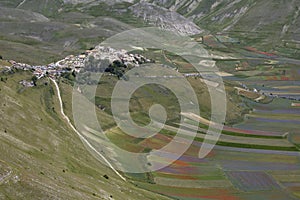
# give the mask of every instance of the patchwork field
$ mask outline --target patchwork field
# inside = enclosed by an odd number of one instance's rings
[[[213,151],[204,159],[197,158],[199,149],[202,143],[194,141],[193,144],[182,157],[167,167],[152,173],[153,179],[149,180],[146,176],[135,183],[140,187],[169,196],[181,199],[250,199],[257,194],[262,198],[269,199],[274,195],[278,195],[277,199],[294,199],[297,194],[297,184],[300,184],[295,171],[299,169],[300,165],[299,158],[299,152],[262,150],[222,146],[217,145]],[[130,151],[136,151],[138,146],[149,149],[158,149],[169,143],[173,139],[165,134],[157,134],[154,138],[137,141],[129,139],[129,144],[119,141],[125,141],[128,136],[118,134],[116,138],[111,137],[116,133],[109,131],[110,138],[115,143]],[[284,183],[284,177],[294,177],[289,181],[294,181],[293,184],[289,183]],[[130,142],[134,142],[134,148]],[[291,193],[286,192],[287,188]],[[246,140],[250,138],[244,137]],[[210,192],[214,189],[214,193]]]
[[[0,0],[0,184],[0,199],[87,199],[124,200],[128,199],[225,200],[295,200],[300,199],[300,47],[300,1],[244,0],[101,0]],[[153,69],[159,78],[170,79],[170,84],[180,89],[183,77],[192,88],[198,101],[190,101],[190,94],[183,93],[184,104],[191,108],[200,107],[199,116],[190,111],[182,112],[177,96],[170,89],[156,84],[146,84],[135,91],[129,101],[130,116],[139,127],[137,131],[142,137],[148,133],[143,127],[152,123],[160,127],[153,136],[146,138],[129,135],[133,129],[124,118],[124,109],[113,117],[112,93],[119,79],[129,80],[133,77],[116,77],[114,73],[103,73],[100,81],[93,70],[84,73],[86,85],[73,88],[77,74],[72,71],[72,78],[67,74],[57,77],[56,82],[46,77],[37,81],[37,86],[28,88],[18,82],[33,79],[31,71],[7,70],[11,60],[36,65],[47,65],[72,54],[76,55],[94,47],[108,38],[124,31],[148,26],[161,28],[192,36],[190,40],[199,43],[199,52],[195,57],[210,61],[196,62],[206,67],[216,66],[220,72],[205,75],[210,77],[206,81],[187,59],[190,49],[180,51],[185,58],[163,49],[154,49],[131,45],[135,50],[130,53],[143,55],[154,63],[179,73],[183,76],[167,76]],[[214,82],[219,75],[225,83],[226,117],[222,130],[208,128],[215,123],[212,114],[212,99],[207,88],[222,92],[222,84]],[[221,135],[213,149],[205,158],[199,158],[199,152],[206,136],[219,131]],[[151,122],[149,110],[155,103],[164,107],[167,115],[164,127],[156,120],[164,114],[158,113]],[[161,165],[165,166],[152,172],[136,173],[126,169],[144,170]],[[189,147],[178,159],[169,163],[183,146],[190,143]],[[184,123],[182,133],[179,138],[177,133],[182,118]],[[164,152],[156,152],[171,143],[175,144]],[[82,103],[86,103],[80,113],[73,113]],[[147,74],[136,73],[135,77],[150,78]],[[116,101],[124,101],[122,94]],[[103,164],[104,159],[111,165],[107,166]],[[115,48],[121,48],[122,44],[118,43]],[[60,99],[58,93],[62,95],[62,107]],[[122,72],[131,68],[126,66]],[[123,152],[136,153],[130,155]],[[157,38],[150,41],[154,43]]]
[[[151,138],[135,138],[126,134],[118,127],[110,127],[104,132],[112,142],[124,150],[139,153],[149,153],[162,148],[171,142],[176,134],[179,124],[178,120],[183,114],[185,118],[184,139],[191,139],[190,134],[197,131],[196,137],[188,150],[177,160],[168,166],[151,173],[138,174],[126,173],[127,177],[139,187],[177,199],[187,200],[202,199],[253,199],[257,198],[266,199],[297,199],[300,182],[298,178],[298,170],[300,166],[299,155],[298,109],[290,105],[298,102],[293,100],[269,96],[272,88],[276,90],[296,91],[299,87],[290,85],[290,81],[283,82],[283,86],[278,88],[280,84],[276,82],[266,82],[262,76],[256,80],[249,78],[230,77],[225,80],[228,92],[232,96],[229,100],[230,111],[234,110],[239,111],[245,104],[251,108],[249,113],[245,115],[244,121],[234,125],[226,124],[222,130],[222,134],[213,151],[205,159],[199,159],[198,154],[210,122],[209,111],[205,112],[200,116],[195,116],[194,114],[180,113],[175,97],[167,90],[163,88],[159,88],[154,85],[149,85],[136,91],[130,101],[130,107],[131,115],[137,124],[146,125],[150,122],[147,112],[153,103],[162,103],[167,109],[169,113],[167,123],[161,131]],[[103,76],[99,83],[97,90],[96,105],[104,109],[104,113],[110,115],[110,96],[114,86],[117,81],[115,77]],[[253,93],[239,96],[234,88],[238,85],[234,82],[247,85],[251,90],[256,89],[265,93],[271,101],[253,101],[261,96]],[[195,88],[196,93],[201,100],[204,111],[211,103],[202,98],[207,94],[199,79],[190,76],[189,81]],[[95,141],[100,140],[104,152],[117,160],[121,160],[125,163],[126,157],[119,158],[117,153],[109,150],[109,143],[102,141],[101,137],[95,137]],[[165,58],[162,52],[155,52],[159,57],[167,63],[166,58],[175,56],[165,52]],[[185,61],[177,61],[172,59],[179,69],[183,66]],[[156,162],[155,165],[160,165],[172,158],[170,153],[170,157]],[[88,95],[90,85],[86,86],[82,91]],[[176,152],[176,148],[171,148],[168,153]],[[168,102],[167,97],[173,99]]]

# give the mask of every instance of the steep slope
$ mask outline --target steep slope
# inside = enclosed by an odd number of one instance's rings
[[[32,51],[36,58],[31,60],[23,57],[20,61],[31,63],[35,62],[41,64],[54,59],[59,59],[61,55],[65,56],[72,53],[78,53],[82,50],[90,48],[98,44],[106,38],[128,29],[145,26],[154,25],[188,35],[212,33],[229,35],[240,39],[244,46],[253,46],[265,51],[271,51],[295,58],[299,52],[300,38],[299,20],[300,6],[299,0],[288,1],[282,0],[276,1],[268,0],[264,1],[254,0],[237,0],[233,1],[227,0],[175,0],[140,0],[134,1],[128,0],[102,1],[84,0],[66,0],[44,1],[28,0],[22,1],[18,0],[10,1],[0,0],[0,6],[2,10],[0,28],[0,42],[8,41],[14,44],[2,44],[4,52],[16,51],[11,46],[17,46],[16,50],[22,54],[27,51]],[[34,46],[39,51],[30,50],[30,46]],[[9,53],[5,58],[12,59]],[[45,55],[50,55],[46,58],[41,60]],[[42,51],[44,55],[37,54]],[[27,46],[20,47],[20,44]]]
[[[198,26],[191,21],[185,18],[181,15],[177,13],[158,6],[152,4],[146,3],[139,3],[130,7],[130,10],[137,16],[141,18],[145,21],[167,30],[177,32],[183,35],[193,35],[198,34],[202,32]]]
[[[32,11],[41,13],[45,15],[50,16],[57,14],[59,9],[62,7],[63,3],[61,0],[50,0],[52,1],[44,0],[24,0],[18,4],[16,8],[21,9],[31,10]]]
[[[192,20],[202,28],[210,31],[213,33],[228,33],[238,37],[242,36],[246,43],[249,43],[270,50],[270,49],[281,50],[275,47],[281,47],[286,46],[285,40],[288,40],[290,46],[298,48],[298,44],[300,39],[299,20],[299,12],[300,2],[295,0],[291,1],[287,1],[283,0],[277,1],[268,0],[264,1],[254,0],[237,0],[233,1],[225,0],[204,0],[200,1],[196,0],[184,0],[180,1],[168,0],[149,0],[147,1],[166,8],[170,10],[175,11]]]
[[[0,134],[0,199],[167,199],[163,197],[134,187],[131,183],[125,182],[118,177],[111,169],[103,165],[92,156],[84,147],[80,140],[70,127],[64,122],[59,112],[59,106],[56,93],[53,85],[47,80],[41,80],[36,88],[24,88],[17,83],[21,80],[31,78],[30,73],[22,72],[18,72],[14,74],[1,75],[3,81],[0,82],[0,97],[1,101],[0,110],[1,115]]]

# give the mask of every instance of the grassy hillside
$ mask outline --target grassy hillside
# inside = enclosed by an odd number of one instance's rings
[[[123,9],[123,7],[115,8],[100,6],[86,7],[82,5],[71,5],[67,4],[62,6],[59,1],[43,1],[42,3],[28,0],[16,9],[17,2],[13,5],[5,1],[0,1],[0,40],[1,46],[0,53],[6,59],[13,59],[22,62],[34,64],[46,64],[61,59],[70,54],[78,54],[97,45],[106,38],[128,29],[135,27],[143,26],[143,22],[127,13],[119,13],[114,11]]]
[[[155,0],[52,0],[0,0],[0,56],[0,99],[0,199],[154,199],[168,199],[158,193],[181,200],[200,199],[296,199],[300,197],[299,126],[299,108],[291,106],[300,102],[299,83],[300,73],[299,69],[300,35],[299,29],[300,1],[272,0]],[[110,169],[96,159],[102,159],[87,148],[61,116],[57,93],[52,82],[45,78],[38,81],[37,87],[25,88],[18,83],[22,80],[31,80],[32,72],[16,71],[4,74],[4,66],[10,65],[6,60],[14,60],[30,64],[44,65],[58,60],[72,54],[76,55],[94,47],[109,37],[126,30],[153,25],[189,30],[189,24],[198,25],[203,33],[191,36],[206,49],[221,71],[231,73],[224,80],[227,97],[227,111],[226,122],[220,138],[212,152],[204,159],[198,158],[199,149],[202,145],[208,126],[202,119],[190,113],[180,113],[180,108],[176,96],[168,89],[154,84],[146,85],[135,91],[130,100],[130,108],[131,116],[138,125],[145,125],[150,122],[149,109],[153,104],[159,103],[165,107],[168,115],[166,126],[154,136],[146,139],[131,137],[117,126],[111,112],[111,96],[118,79],[106,73],[99,82],[93,83],[98,85],[95,100],[97,117],[108,138],[114,143],[123,149],[134,152],[150,153],[154,149],[160,149],[173,139],[177,129],[180,117],[185,115],[184,138],[190,139],[194,131],[197,135],[187,152],[172,164],[156,172],[139,174],[121,174],[129,180],[125,182]],[[135,52],[153,60],[157,63],[167,65],[186,75],[197,72],[192,65],[182,58],[169,52],[148,49],[144,52]],[[211,102],[207,88],[200,77],[193,75],[187,79],[197,95],[202,118],[210,119]],[[112,161],[120,159],[132,164],[130,159],[114,151],[103,137],[88,130],[85,134],[89,141]],[[72,81],[62,78],[57,81],[61,92],[64,112],[73,123],[72,102]],[[91,84],[80,88],[82,94],[94,103],[89,91]],[[242,87],[248,87],[250,91],[245,91]],[[199,32],[188,31],[191,35]],[[291,100],[292,93],[297,99]]]
[[[295,51],[299,52],[299,46],[297,49],[297,45],[300,38],[299,25],[299,1],[290,1],[280,0],[276,1],[268,0],[264,1],[254,0],[249,0],[233,1],[223,0],[185,1],[175,2],[171,0],[167,1],[153,0],[149,0],[167,8],[174,9],[181,14],[192,19],[197,24],[201,27],[215,34],[228,34],[240,38],[246,45],[253,45],[262,49],[263,50],[269,50],[277,51],[283,54],[289,52],[290,56],[296,57]],[[285,43],[291,43],[288,45]]]
[[[203,33],[224,34],[239,38],[245,46],[254,46],[264,51],[270,51],[296,58],[299,53],[299,1],[292,1],[288,2],[283,0],[278,1],[266,0],[268,1],[248,0],[235,1],[223,0],[219,1],[215,0],[192,1],[188,0],[178,1],[168,0],[164,1],[158,0],[146,0],[161,7],[155,7],[157,18],[150,17],[154,6],[146,3],[136,4],[141,1],[130,2],[126,1],[71,1],[63,1],[59,0],[51,1],[40,1],[30,0],[22,1],[18,0],[12,1],[0,0],[0,32],[1,52],[8,59],[16,59],[36,64],[41,64],[59,59],[69,54],[78,53],[86,49],[93,47],[101,42],[106,38],[128,29],[150,25],[162,25],[180,27],[177,31],[181,32],[188,28],[182,25],[180,21],[184,19],[184,24],[198,24]],[[26,54],[29,50],[32,54],[32,58]],[[12,51],[17,51],[17,56]],[[169,11],[176,11],[176,14]]]
[[[0,74],[8,79],[4,82],[0,82],[0,116],[1,120],[0,129],[0,199],[167,199],[163,197],[134,187],[133,184],[120,180],[108,167],[104,166],[93,157],[84,147],[79,139],[62,119],[59,113],[58,102],[54,88],[47,79],[41,80],[36,88],[24,88],[17,83],[21,80],[31,78],[31,74],[24,72],[16,72],[18,73],[7,75]],[[104,178],[104,174],[108,176],[108,179]]]

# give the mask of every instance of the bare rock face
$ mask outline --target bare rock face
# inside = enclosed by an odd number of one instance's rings
[[[190,20],[175,12],[162,7],[157,6],[157,5],[144,2],[142,2],[134,5],[129,8],[136,16],[141,18],[148,22],[153,24],[164,29],[176,32],[182,35],[192,35],[201,33],[202,31],[199,27]]]
[[[96,3],[100,3],[102,2],[113,5],[113,4],[125,2],[132,3],[135,1],[133,0],[96,0],[98,1],[92,0],[62,0],[65,2],[63,3],[79,4],[84,4],[93,2]]]

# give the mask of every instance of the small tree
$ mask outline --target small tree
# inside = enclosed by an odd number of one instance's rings
[[[33,76],[31,79],[34,85],[36,86],[36,83],[38,79],[36,76]]]
[[[1,76],[0,81],[6,83],[7,79],[7,77],[2,77]]]

